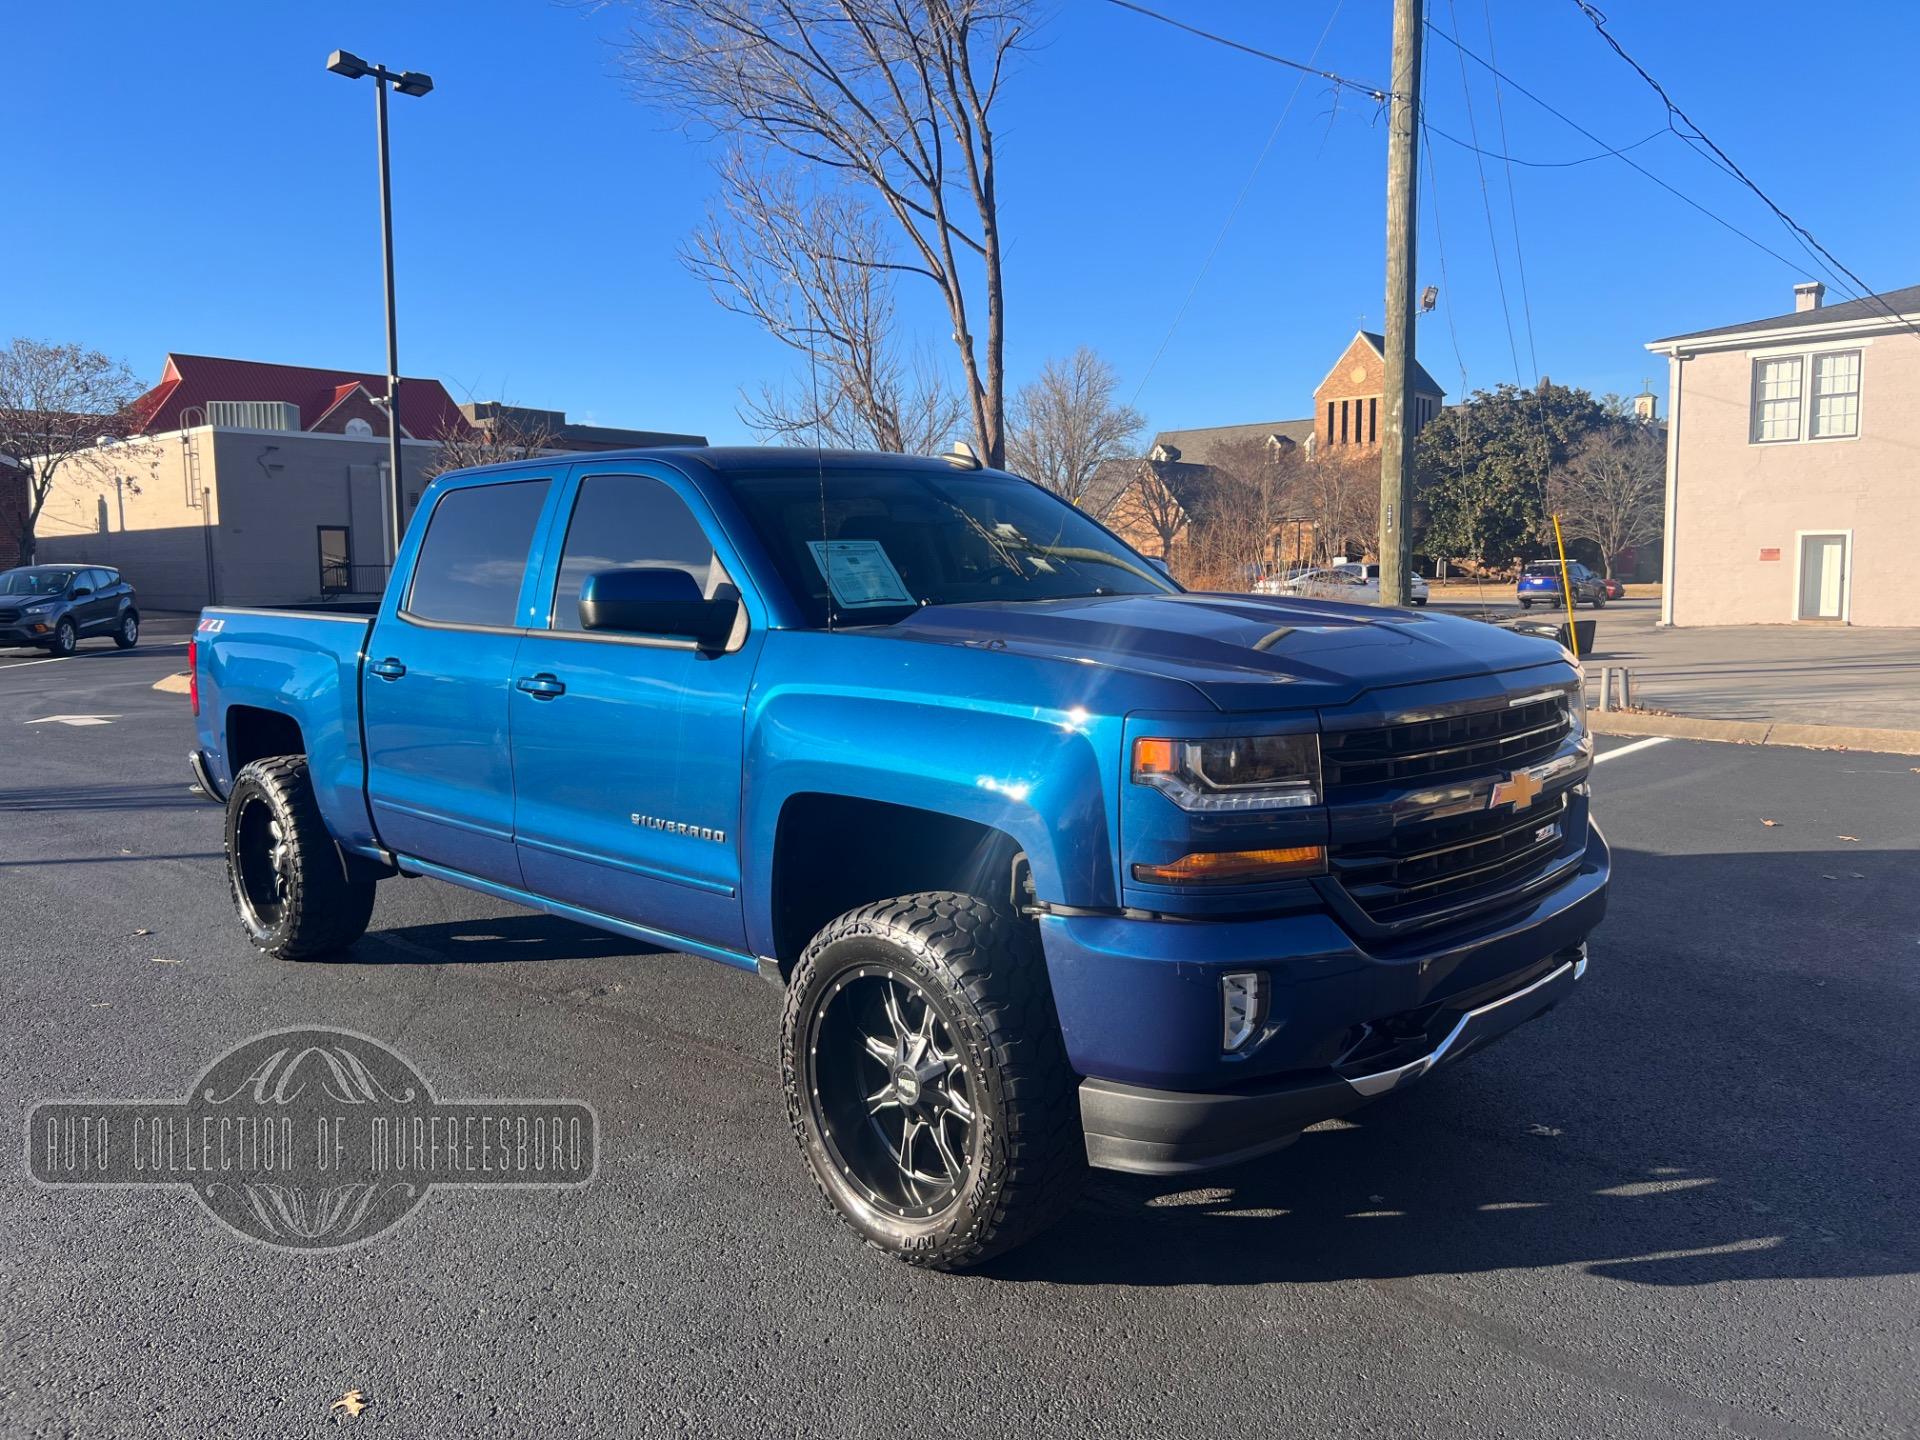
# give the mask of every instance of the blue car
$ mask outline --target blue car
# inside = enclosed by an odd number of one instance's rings
[[[973,461],[779,450],[667,449],[538,459],[439,476],[426,489],[377,606],[204,611],[190,658],[199,786],[225,805],[230,892],[247,942],[278,961],[342,959],[368,927],[377,887],[424,875],[759,975],[784,991],[781,1088],[801,1159],[833,1209],[868,1243],[918,1266],[964,1269],[1034,1234],[1065,1212],[1089,1167],[1165,1176],[1271,1153],[1313,1125],[1400,1090],[1569,998],[1608,900],[1609,850],[1589,816],[1591,751],[1579,674],[1561,647],[1462,617],[1317,600],[1186,592],[1151,561],[1046,490]],[[643,1075],[645,1036],[617,1038]]]
[[[1525,565],[1517,582],[1517,597],[1522,609],[1530,609],[1535,602],[1553,605],[1563,604],[1561,593],[1561,567],[1558,561],[1544,561]],[[1590,604],[1594,609],[1604,608],[1608,598],[1606,581],[1579,561],[1572,561],[1566,566],[1575,604]]]

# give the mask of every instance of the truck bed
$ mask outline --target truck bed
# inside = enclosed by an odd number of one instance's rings
[[[224,717],[207,756],[209,773],[223,793],[231,787],[234,774],[252,759],[276,753],[276,731],[297,723],[303,734],[317,798],[330,830],[344,846],[372,846],[374,836],[366,802],[359,688],[366,641],[377,605],[266,608],[212,607],[203,611],[194,639],[201,716]]]

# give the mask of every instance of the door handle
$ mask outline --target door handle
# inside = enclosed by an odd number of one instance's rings
[[[387,658],[369,664],[368,669],[371,674],[390,681],[400,678],[407,673],[406,666],[396,658]]]
[[[516,683],[516,688],[540,700],[550,700],[565,693],[565,685],[553,675],[543,673],[533,676],[520,678]]]

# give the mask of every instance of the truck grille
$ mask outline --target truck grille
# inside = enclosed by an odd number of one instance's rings
[[[1324,781],[1329,791],[1392,782],[1425,781],[1523,766],[1551,756],[1571,731],[1567,703],[1557,694],[1519,704],[1365,730],[1326,733],[1322,741]]]
[[[1386,924],[1417,918],[1483,899],[1492,900],[1548,872],[1563,847],[1568,791],[1543,798],[1517,816],[1508,811],[1485,810],[1402,827],[1378,842],[1337,846],[1329,857],[1331,870],[1348,895],[1375,923]]]

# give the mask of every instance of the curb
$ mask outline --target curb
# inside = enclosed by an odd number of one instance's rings
[[[1920,756],[1920,730],[1820,725],[1766,721],[1721,720],[1617,710],[1604,712],[1588,711],[1588,726],[1594,734],[1672,738],[1821,749],[1866,751]]]

